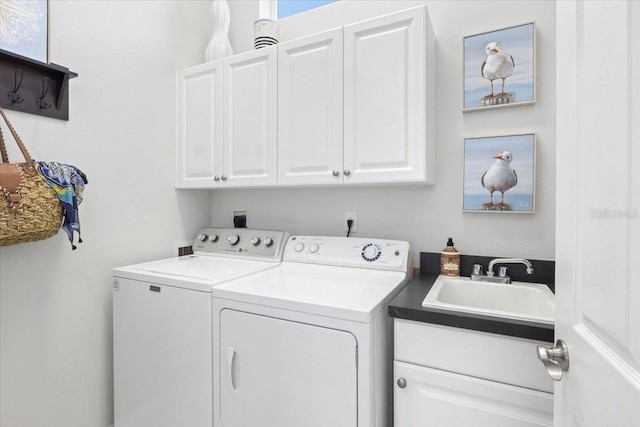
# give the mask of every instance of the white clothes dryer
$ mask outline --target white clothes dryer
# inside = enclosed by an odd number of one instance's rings
[[[215,324],[212,315],[211,291],[216,286],[231,280],[274,268],[280,264],[287,234],[281,231],[223,228],[205,228],[200,231],[193,244],[193,255],[167,259],[113,269],[114,410],[115,427],[211,427],[213,422],[212,331]]]
[[[310,236],[291,236],[286,245],[282,264],[276,268],[215,287],[212,291],[214,316],[214,427],[237,427],[257,426],[266,427],[386,427],[390,425],[391,391],[391,332],[387,305],[404,287],[408,281],[409,246],[407,242],[377,239]]]

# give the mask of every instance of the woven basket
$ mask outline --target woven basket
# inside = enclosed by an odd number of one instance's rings
[[[2,167],[4,171],[10,170],[18,172],[20,176],[20,183],[16,189],[8,188],[8,184],[0,181],[0,246],[6,246],[21,243],[42,240],[53,236],[59,231],[63,218],[63,210],[60,202],[55,192],[36,171],[29,153],[1,108],[0,113],[7,124],[26,161],[22,163],[9,163],[5,142],[0,127],[0,150],[2,157]]]

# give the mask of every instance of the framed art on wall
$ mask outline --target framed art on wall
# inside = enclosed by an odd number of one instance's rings
[[[531,104],[535,102],[535,22],[470,36],[464,37],[464,112]]]
[[[48,0],[1,0],[0,5],[0,49],[48,64]]]
[[[472,138],[465,139],[464,145],[463,212],[504,212],[533,213],[535,205],[535,174],[536,140],[534,133],[528,134]]]

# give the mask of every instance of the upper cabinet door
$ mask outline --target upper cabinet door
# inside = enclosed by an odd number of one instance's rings
[[[345,48],[344,81],[344,155],[345,183],[386,182],[424,182],[433,183],[433,139],[427,132],[432,133],[434,124],[433,111],[427,109],[427,90],[432,91],[435,84],[431,71],[427,76],[427,57],[433,55],[434,43],[426,8],[422,6],[344,27]],[[429,69],[436,69],[430,58]]]
[[[227,185],[235,187],[246,186],[276,185],[276,131],[277,97],[277,51],[275,45],[224,59],[224,110],[225,114],[224,121],[223,174],[221,178]]]
[[[343,180],[343,28],[337,29],[281,44],[278,47],[278,184],[341,184]]]
[[[222,121],[223,92],[222,61],[216,61],[179,71],[176,76],[176,91],[177,97],[176,120],[176,188],[210,188],[214,186],[216,174],[220,169],[221,161]]]

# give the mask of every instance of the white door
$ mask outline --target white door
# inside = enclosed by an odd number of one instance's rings
[[[221,166],[222,119],[223,93],[222,87],[223,81],[222,61],[217,61],[178,71],[176,78],[176,95],[177,99],[176,116],[176,188],[210,188],[215,187]]]
[[[225,427],[246,427],[250,426],[273,427],[303,426],[308,427],[357,427],[357,345],[355,337],[351,333],[300,323],[226,309],[220,314],[220,381],[220,417]]]
[[[252,186],[276,184],[276,161],[277,53],[275,45],[224,59],[224,133],[222,186]]]
[[[343,33],[342,28],[333,30],[278,45],[278,184],[341,184],[343,169]]]
[[[418,427],[422,426],[451,427],[471,426],[476,427],[550,427],[553,422],[553,394],[545,392],[436,369],[398,361],[394,361],[395,377],[404,380],[403,388],[395,387],[394,423],[395,427]]]
[[[569,369],[555,387],[555,426],[636,427],[640,424],[640,284],[638,270],[640,252],[640,1],[559,1],[557,5],[557,180],[556,269],[557,309],[556,338],[565,340],[569,351]]]
[[[344,164],[344,183],[416,181],[426,181],[427,143],[427,126],[435,126],[431,118],[427,116],[426,102],[434,102],[427,99],[427,72],[427,49],[432,52],[433,46],[427,41],[427,13],[425,7],[420,7],[344,27],[345,50],[344,77],[344,137],[345,141]]]

